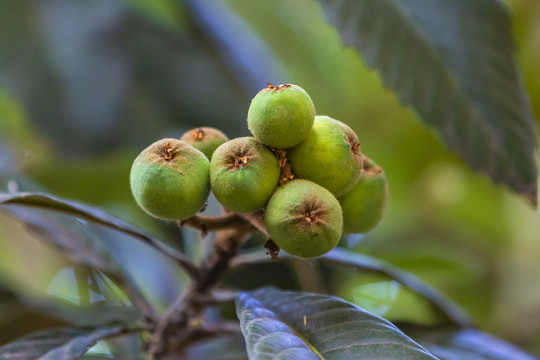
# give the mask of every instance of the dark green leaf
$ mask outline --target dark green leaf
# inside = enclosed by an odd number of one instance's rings
[[[437,359],[427,351],[410,339],[391,323],[381,318],[366,312],[351,304],[332,296],[290,291],[282,291],[267,286],[252,292],[241,293],[236,302],[238,315],[246,342],[249,358],[254,360],[275,359],[337,359],[341,360],[354,359],[397,359],[404,360]]]
[[[71,201],[66,200],[50,195],[42,193],[30,193],[26,192],[16,194],[0,193],[0,205],[7,205],[14,204],[39,208],[66,213],[73,216],[109,227],[127,234],[138,240],[142,241],[156,249],[162,253],[177,260],[190,274],[195,271],[189,259],[183,254],[164,243],[150,236],[133,226],[102,211],[94,208]]]
[[[227,335],[212,339],[199,342],[191,346],[187,351],[184,358],[186,360],[248,360],[244,340],[240,334],[227,334]]]
[[[469,328],[458,330],[438,330],[429,328],[427,329],[417,330],[412,333],[414,338],[431,352],[442,360],[538,360],[538,358],[526,353],[514,345],[497,338],[491,335],[475,329]]]
[[[403,102],[414,107],[426,123],[437,128],[442,135],[448,147],[457,153],[474,169],[488,174],[496,182],[501,182],[526,195],[535,204],[537,189],[536,183],[537,173],[534,151],[537,145],[534,119],[516,67],[515,49],[510,18],[507,10],[501,1],[493,0],[319,0],[329,20],[335,25],[345,44],[354,46],[363,54],[368,65],[379,70],[385,84],[396,92]]]
[[[315,260],[321,262],[368,272],[385,275],[401,283],[426,298],[434,307],[440,313],[452,322],[460,326],[471,326],[471,321],[467,314],[455,303],[435,288],[420,279],[414,275],[401,269],[396,266],[379,259],[364,255],[359,254],[340,248],[336,248]],[[241,255],[233,260],[233,266],[241,266],[263,261],[270,261],[270,257],[263,251],[257,251],[247,254]],[[290,260],[294,258],[286,254],[280,254],[280,258]]]
[[[121,333],[124,329],[121,327],[112,327],[93,330],[89,329],[64,328],[62,329],[50,329],[32,333],[16,341],[12,342],[0,347],[0,360],[9,360],[13,359],[22,360],[62,360],[75,359],[82,355],[103,338]]]

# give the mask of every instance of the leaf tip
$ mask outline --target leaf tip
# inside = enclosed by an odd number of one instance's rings
[[[536,210],[538,207],[537,189],[536,187],[531,191],[525,192],[524,194],[530,202],[533,208]]]
[[[528,201],[533,208],[533,209],[537,209],[538,207],[538,195],[537,186],[536,182],[529,184],[526,186],[519,189],[515,189],[516,191],[525,196]]]

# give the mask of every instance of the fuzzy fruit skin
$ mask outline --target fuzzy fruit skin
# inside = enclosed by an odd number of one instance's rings
[[[310,181],[300,179],[296,179],[279,187],[272,196],[267,206],[265,218],[267,231],[275,243],[286,252],[299,257],[308,258],[320,256],[332,250],[338,243],[341,236],[343,223],[342,211],[338,200],[326,189]],[[306,219],[306,206],[311,215],[309,223]]]
[[[262,144],[252,137],[244,137],[231,140],[218,147],[212,157],[210,168],[210,178],[212,190],[219,202],[231,211],[242,213],[253,212],[262,208],[266,203],[274,191],[278,183],[280,171],[278,161],[272,152]]]
[[[195,215],[205,202],[209,194],[210,189],[209,178],[209,162],[203,153],[184,142],[177,139],[167,138],[155,142],[140,153],[134,161],[130,174],[130,184],[133,195],[138,205],[151,216],[165,220],[183,220]],[[167,161],[164,157],[166,145],[170,144],[172,158]]]
[[[383,169],[378,166],[370,160],[368,160],[368,165],[352,190],[339,199],[341,205],[343,210],[344,224],[344,231],[348,233],[366,233],[374,229],[382,220],[385,214],[389,198],[389,189],[387,177]]]
[[[284,149],[294,146],[304,139],[313,125],[315,114],[315,107],[309,95],[300,87],[296,85],[287,84],[274,87],[270,87],[262,90],[253,98],[250,106],[248,112],[247,120],[249,129],[255,138],[265,145],[275,148]]]
[[[354,186],[361,174],[363,164],[361,152],[358,145],[353,149],[351,145],[358,144],[358,138],[352,129],[345,124],[327,116],[316,116],[314,124],[306,139],[296,146],[288,150],[287,155],[295,176],[310,180],[324,187],[338,197],[344,195]]]
[[[183,134],[180,140],[184,141],[197,149],[202,152],[209,159],[211,159],[212,155],[217,148],[222,144],[228,141],[228,139],[226,135],[218,129],[210,127],[201,127],[190,130]]]

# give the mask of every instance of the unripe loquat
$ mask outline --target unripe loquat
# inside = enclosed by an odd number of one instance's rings
[[[138,205],[150,215],[165,220],[183,220],[195,215],[205,202],[209,194],[210,189],[209,178],[209,162],[203,153],[184,142],[176,139],[166,138],[155,142],[140,153],[133,163],[130,174],[130,184],[133,195]]]

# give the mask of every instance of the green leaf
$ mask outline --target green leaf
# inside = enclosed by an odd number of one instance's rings
[[[458,154],[475,170],[487,173],[495,182],[505,183],[513,189],[524,194],[536,205],[537,187],[537,168],[533,153],[537,146],[535,124],[530,106],[522,85],[516,63],[512,26],[508,11],[502,2],[497,0],[319,0],[327,17],[336,28],[345,44],[354,46],[362,53],[368,65],[379,71],[385,84],[397,93],[404,103],[413,107],[427,124],[438,129],[449,148]]]
[[[112,255],[114,241],[103,242],[102,235],[97,232],[90,230],[84,221],[67,221],[67,216],[74,216],[80,219],[86,219],[129,235],[125,236],[128,241],[135,239],[144,239],[145,244],[152,240],[152,244],[159,243],[143,233],[139,233],[137,229],[99,210],[44,194],[38,193],[26,193],[12,194],[0,193],[0,205],[9,213],[24,223],[29,230],[48,243],[54,246],[73,261],[95,267],[107,273],[126,293],[135,307],[146,317],[153,318],[157,315],[151,304],[146,299],[131,273],[125,270]],[[174,258],[183,264],[191,265],[186,256],[170,248],[165,248],[171,250]],[[61,216],[50,211],[59,212]]]
[[[319,259],[329,264],[347,267],[357,270],[361,270],[385,275],[395,280],[413,290],[427,299],[439,313],[443,315],[449,320],[457,325],[464,327],[472,325],[470,318],[462,308],[434,287],[412,274],[396,266],[379,259],[364,255],[359,254],[340,248],[336,248]]]
[[[335,266],[340,266],[373,273],[385,275],[408,287],[428,300],[438,312],[453,323],[461,327],[466,327],[472,325],[470,318],[461,307],[435,288],[414,275],[403,270],[396,266],[379,259],[368,256],[355,253],[338,247],[326,254],[313,260]],[[258,262],[270,261],[270,257],[263,250],[241,255],[233,259],[232,266],[237,267],[243,266]],[[285,254],[280,254],[280,259],[290,260],[295,258]]]
[[[168,256],[176,260],[190,273],[196,271],[193,267],[189,259],[183,254],[161,241],[154,238],[133,226],[102,211],[98,209],[71,201],[65,200],[48,194],[24,192],[14,194],[4,193],[0,193],[0,206],[13,205],[19,205],[40,208],[64,213],[114,229],[124,233],[149,245],[163,254]]]
[[[246,341],[249,358],[255,360],[274,359],[278,358],[284,360],[291,359],[337,359],[341,360],[354,359],[395,359],[406,360],[437,359],[408,337],[390,322],[367,312],[341,299],[332,296],[290,291],[282,291],[268,286],[252,292],[241,293],[236,301],[237,313],[240,320],[242,332]]]
[[[472,328],[468,328],[457,330],[440,330],[429,328],[423,328],[425,329],[413,331],[414,337],[417,341],[431,352],[442,360],[538,360],[538,358],[526,353],[514,345],[497,338],[491,335]]]
[[[58,329],[50,329],[32,333],[20,339],[0,347],[0,360],[9,360],[13,359],[22,360],[62,360],[75,359],[82,355],[103,338],[121,333],[124,329],[118,326],[109,328],[93,329],[64,328]]]
[[[384,281],[357,286],[352,289],[353,302],[357,305],[369,312],[370,312],[378,316],[384,317],[395,301],[400,291],[401,284],[393,280],[391,281]]]
[[[42,208],[55,211],[62,212],[110,227],[141,239],[146,242],[151,243],[155,241],[138,229],[100,210],[71,201],[65,200],[52,195],[41,193],[34,193],[26,192],[13,194],[7,193],[0,193],[0,204],[5,205],[14,204]]]

